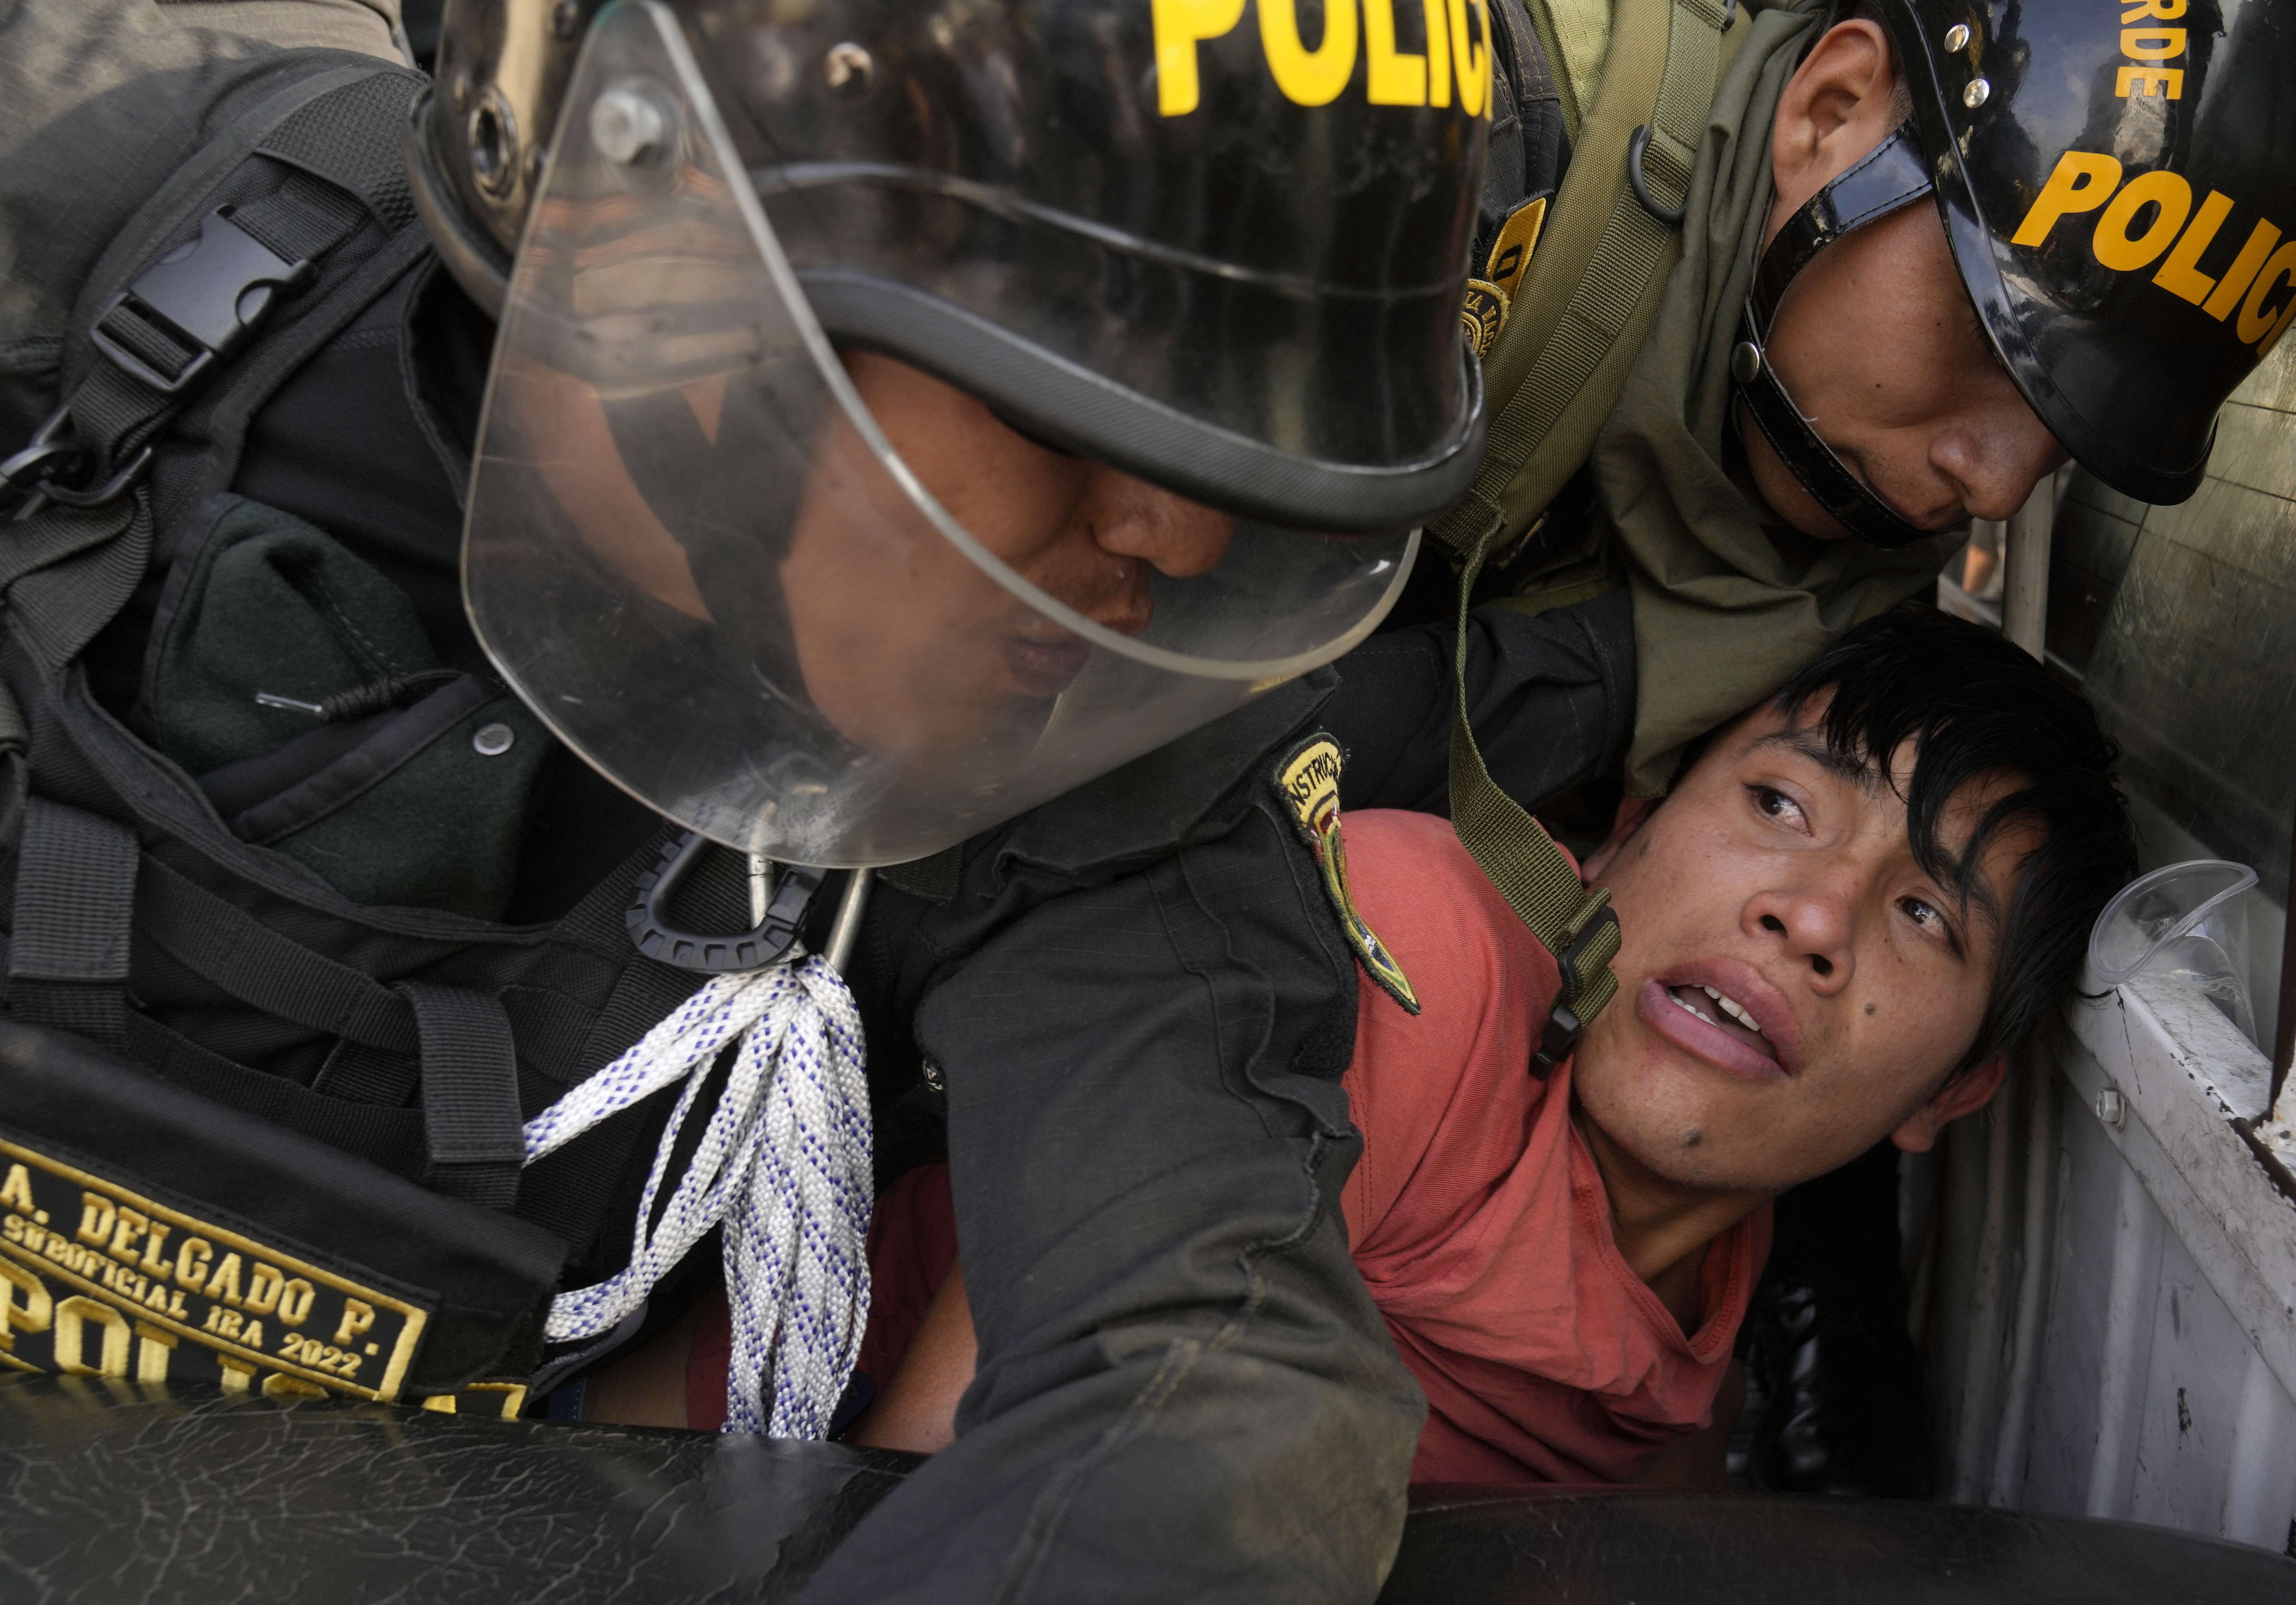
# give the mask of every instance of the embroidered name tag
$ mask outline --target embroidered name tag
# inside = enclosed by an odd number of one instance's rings
[[[0,1368],[217,1385],[225,1391],[291,1397],[330,1392],[388,1402],[396,1396],[433,1312],[402,1297],[359,1283],[289,1252],[192,1216],[14,1142],[0,1142]]]
[[[1279,764],[1273,778],[1276,791],[1317,861],[1324,890],[1365,971],[1412,1015],[1422,1008],[1403,970],[1356,910],[1349,884],[1340,822],[1339,790],[1343,757],[1334,739],[1320,732],[1306,740]]]

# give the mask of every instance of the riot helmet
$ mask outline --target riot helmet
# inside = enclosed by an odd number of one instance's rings
[[[1459,495],[1477,468],[1485,428],[1479,372],[1459,316],[1484,144],[1490,61],[1480,3],[1411,7],[1418,28],[1360,39],[1357,9],[1232,1],[1195,4],[767,4],[763,0],[630,0],[601,11],[475,3],[449,7],[437,84],[409,133],[420,208],[450,265],[501,320],[464,536],[466,603],[495,664],[570,746],[656,809],[734,848],[808,864],[863,866],[924,856],[1095,776],[1339,654],[1369,632],[1400,592],[1423,524]],[[972,411],[1072,497],[1069,511],[1019,508],[1000,462],[948,463],[964,429],[921,454],[902,422]],[[1132,518],[1164,542],[1160,558],[1128,557],[1103,523]],[[1048,556],[1082,519],[1101,547],[1077,549]]]
[[[2108,486],[2146,503],[2179,504],[2197,489],[2210,454],[2218,409],[2296,319],[2296,10],[2284,0],[2141,0],[2099,7],[2074,0],[1872,0],[1910,96],[1912,114],[1894,135],[1812,197],[1761,252],[1732,367],[1749,412],[1796,478],[1850,533],[1888,547],[1926,536],[1842,465],[1799,411],[1765,358],[1764,341],[1792,279],[1824,245],[1926,196],[1938,207],[1956,267],[1992,349],[2037,415],[2073,458]]]

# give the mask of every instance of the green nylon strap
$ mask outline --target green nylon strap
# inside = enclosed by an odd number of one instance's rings
[[[1603,78],[1510,321],[1485,366],[1487,392],[1509,397],[1492,429],[1481,471],[1467,497],[1429,532],[1462,560],[1449,787],[1454,830],[1488,877],[1562,969],[1562,1024],[1539,1056],[1549,1065],[1618,989],[1608,966],[1620,944],[1606,891],[1587,891],[1567,857],[1535,819],[1491,779],[1466,717],[1467,613],[1474,583],[1490,553],[1529,527],[1589,453],[1648,332],[1680,244],[1675,228],[1658,220],[1634,194],[1625,170],[1635,130],[1652,131],[1642,169],[1653,201],[1678,207],[1686,193],[1702,128],[1726,59],[1725,33],[1732,20],[1718,0],[1618,0]]]
[[[1529,930],[1559,962],[1562,1003],[1576,1021],[1563,1029],[1567,1039],[1607,1004],[1618,988],[1608,965],[1620,947],[1620,932],[1615,917],[1597,919],[1607,911],[1609,890],[1585,888],[1570,860],[1535,818],[1491,779],[1472,733],[1465,712],[1467,600],[1486,553],[1480,546],[1463,570],[1455,677],[1457,689],[1448,760],[1449,791],[1454,831]]]

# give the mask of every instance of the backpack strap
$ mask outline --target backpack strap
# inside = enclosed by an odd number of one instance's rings
[[[1464,561],[1480,543],[1527,528],[1587,455],[1612,408],[1648,330],[1679,250],[1679,212],[1714,90],[1744,30],[1734,0],[1619,0],[1602,84],[1506,322],[1484,366],[1487,393],[1505,402],[1493,424],[1482,466],[1467,497],[1429,532]]]
[[[154,520],[151,472],[166,435],[229,368],[259,368],[265,391],[308,352],[313,318],[298,317],[294,353],[266,348],[250,363],[254,337],[316,282],[339,290],[345,277],[402,272],[422,245],[398,155],[398,127],[421,77],[373,64],[318,71],[213,142],[144,207],[99,268],[99,278],[127,247],[126,281],[80,327],[66,364],[66,397],[24,447],[0,463],[0,481],[15,495],[0,584],[26,643],[51,669],[68,662],[113,616],[142,577],[150,557]],[[327,274],[326,259],[373,222],[385,235],[388,263],[351,263]]]
[[[1491,779],[1466,717],[1466,617],[1474,583],[1488,556],[1530,527],[1589,453],[1648,332],[1679,249],[1678,226],[1707,111],[1736,37],[1736,0],[1618,0],[1602,83],[1510,316],[1485,364],[1488,393],[1507,398],[1491,430],[1483,465],[1467,497],[1429,531],[1462,562],[1449,790],[1455,831],[1511,905],[1558,962],[1562,989],[1533,1064],[1541,1075],[1568,1056],[1581,1029],[1617,991],[1608,967],[1620,939],[1606,891],[1587,891],[1567,857],[1533,817]]]
[[[1609,47],[1612,20],[1610,0],[1525,0],[1525,9],[1553,74],[1568,136],[1577,142],[1587,109],[1593,104]]]
[[[199,151],[136,214],[96,267],[64,364],[64,398],[29,446],[0,466],[17,499],[0,562],[11,626],[51,682],[115,614],[146,571],[155,527],[233,469],[247,418],[283,380],[413,264],[424,249],[402,166],[401,133],[420,75],[327,55]],[[140,847],[135,829],[100,814],[35,795],[22,828],[7,963],[7,1008],[14,1018],[75,1032],[159,1065],[221,1101],[258,1105],[273,1120],[418,1166],[430,1190],[502,1211],[515,1207],[524,1160],[516,1049],[504,1002],[480,990],[425,981],[390,987],[300,944]],[[234,999],[365,1051],[330,1091],[376,1094],[377,1107],[271,1083],[130,1009],[126,996],[131,929]],[[409,1089],[391,1071],[411,1056],[420,1062],[421,1113],[393,1108]]]

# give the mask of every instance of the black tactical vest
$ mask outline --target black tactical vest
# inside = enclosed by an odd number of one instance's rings
[[[24,266],[49,282],[0,297],[0,856],[8,1019],[0,1023],[0,1350],[30,1367],[291,1395],[322,1389],[389,1400],[490,1388],[504,1414],[584,1356],[543,1353],[540,1320],[554,1289],[595,1282],[627,1263],[630,1221],[668,1105],[657,1096],[526,1168],[520,1126],[627,1048],[694,990],[701,977],[638,953],[632,906],[680,844],[667,826],[561,919],[538,927],[496,921],[546,732],[488,676],[437,663],[403,592],[323,530],[229,493],[250,421],[299,366],[426,262],[398,154],[417,73],[343,51],[192,50],[20,127],[0,192]],[[138,591],[159,598],[133,711],[110,708],[91,692],[86,651]],[[717,850],[693,852],[679,912],[707,930],[750,924],[739,863]]]

